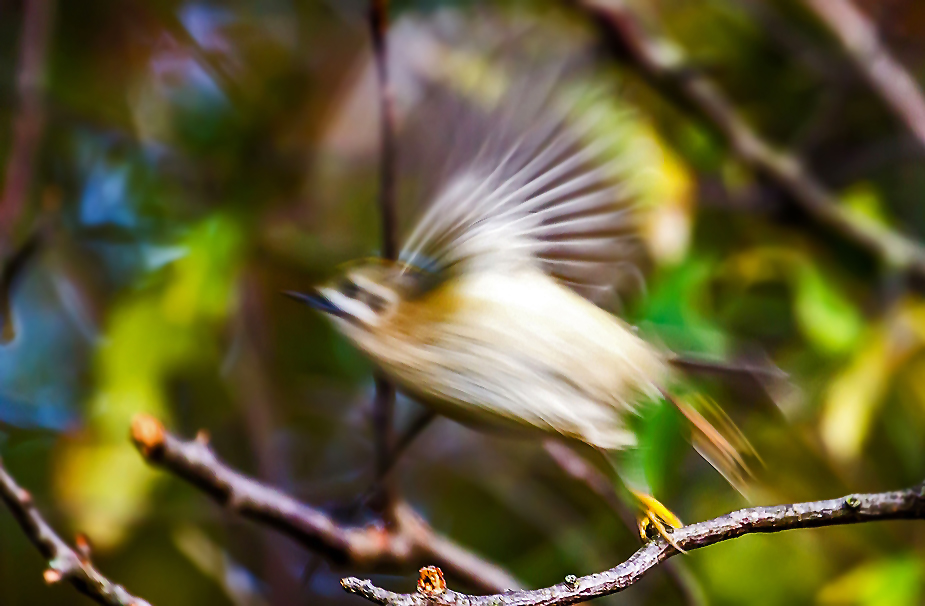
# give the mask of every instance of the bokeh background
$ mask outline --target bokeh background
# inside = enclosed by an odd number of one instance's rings
[[[346,260],[378,253],[380,224],[377,206],[378,119],[363,1],[0,0],[0,166],[5,167],[0,232],[2,261],[25,260],[4,286],[0,354],[0,456],[64,537],[85,531],[94,545],[94,560],[107,575],[155,604],[361,604],[339,588],[342,574],[288,539],[236,518],[181,481],[145,466],[127,438],[132,415],[148,411],[182,436],[207,428],[216,451],[230,463],[354,524],[368,520],[346,506],[373,481],[372,369],[323,319],[278,294],[322,281]],[[542,35],[569,41],[593,58],[579,85],[614,89],[612,126],[638,152],[651,216],[645,235],[653,262],[645,293],[627,302],[623,313],[679,350],[735,359],[771,360],[791,378],[764,391],[717,387],[715,394],[762,455],[752,495],[758,505],[902,488],[925,479],[925,302],[913,281],[794,208],[783,191],[744,165],[710,129],[627,67],[605,56],[588,19],[556,2],[409,0],[392,5],[394,45],[443,21],[458,32],[494,21],[486,6],[514,17],[519,36],[539,22]],[[925,230],[925,149],[859,73],[833,36],[799,0],[639,0],[630,3],[646,24],[675,40],[694,66],[713,78],[760,134],[800,158],[857,220],[919,238]],[[640,542],[603,501],[556,466],[538,444],[484,434],[439,419],[409,448],[397,472],[397,488],[437,529],[536,587],[611,567],[631,555]],[[627,592],[600,600],[601,604],[733,604],[916,605],[925,602],[925,532],[921,523],[896,522],[745,537],[678,558],[674,576],[657,570]],[[685,520],[704,520],[748,503],[686,445],[677,417],[667,412],[645,419],[645,457],[656,494]],[[0,605],[89,603],[68,586],[45,586],[42,561],[6,512],[0,511]],[[925,85],[925,7],[916,0],[855,0],[897,60]],[[371,578],[389,587],[410,591],[418,573],[408,570]],[[418,405],[399,398],[397,424],[406,424]]]

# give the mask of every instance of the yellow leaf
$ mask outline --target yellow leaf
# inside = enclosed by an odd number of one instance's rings
[[[58,463],[55,488],[57,493],[72,514],[76,514],[75,525],[92,540],[95,547],[103,549],[116,545],[124,538],[127,527],[146,513],[146,499],[143,498],[157,473],[147,467],[132,447],[111,443],[89,440],[67,444]]]
[[[188,252],[167,267],[167,279],[157,287],[138,292],[120,303],[111,313],[96,359],[97,388],[89,403],[87,429],[77,440],[65,443],[59,453],[60,471],[56,479],[56,488],[62,504],[75,519],[76,525],[87,532],[99,548],[111,547],[123,539],[129,526],[143,515],[153,481],[159,476],[147,469],[129,442],[128,435],[131,418],[143,412],[169,423],[170,409],[165,384],[174,374],[207,364],[214,364],[217,357],[216,326],[224,320],[233,305],[240,238],[237,224],[221,216],[208,219],[189,232],[180,244]]]
[[[860,452],[874,414],[882,399],[890,374],[890,362],[887,358],[885,339],[881,329],[861,348],[847,368],[831,382],[825,394],[821,424],[822,439],[830,453],[837,458],[844,460],[856,458]]]
[[[848,365],[830,384],[825,394],[820,429],[823,441],[831,454],[844,461],[857,458],[869,433],[872,420],[894,375],[913,353],[921,349],[925,332],[925,307],[920,303],[905,303],[871,330],[867,336],[859,339],[860,347]]]

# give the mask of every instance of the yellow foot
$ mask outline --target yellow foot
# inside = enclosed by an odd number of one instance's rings
[[[677,529],[683,526],[681,520],[665,506],[652,496],[647,494],[632,491],[642,506],[643,512],[639,519],[638,526],[641,538],[646,542],[650,539],[649,534],[650,528],[654,528],[660,536],[666,540],[669,544],[681,553],[686,553],[673,538],[668,528]]]

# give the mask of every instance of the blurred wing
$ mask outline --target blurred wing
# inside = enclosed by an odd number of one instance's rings
[[[408,264],[437,271],[474,271],[484,268],[533,264],[593,301],[600,302],[625,285],[642,282],[636,261],[643,247],[636,233],[638,221],[633,195],[623,175],[629,164],[614,157],[600,113],[592,104],[566,101],[551,94],[562,73],[534,79],[528,86],[513,87],[495,102],[483,98],[469,103],[455,91],[434,85],[426,102],[433,107],[431,112],[412,113],[408,120],[421,122],[432,137],[449,120],[456,130],[432,149],[445,157],[447,170],[438,180],[427,209],[406,240],[400,258]]]

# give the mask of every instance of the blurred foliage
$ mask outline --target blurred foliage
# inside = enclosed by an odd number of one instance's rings
[[[336,514],[371,482],[370,366],[319,318],[277,294],[315,284],[346,260],[377,253],[377,122],[362,1],[57,1],[46,81],[46,127],[25,209],[13,228],[16,243],[43,227],[42,246],[14,284],[11,309],[16,338],[0,347],[0,456],[64,535],[87,531],[101,569],[154,604],[356,604],[337,584],[342,571],[313,566],[314,556],[222,511],[181,481],[145,468],[126,438],[134,413],[151,412],[184,436],[206,428],[222,458]],[[745,360],[771,359],[792,378],[764,398],[753,388],[708,381],[703,385],[740,425],[763,459],[752,499],[767,504],[902,487],[925,479],[925,312],[920,293],[848,242],[794,212],[780,191],[737,161],[711,132],[624,67],[602,61],[570,87],[613,93],[603,122],[622,150],[631,149],[637,188],[652,212],[645,231],[654,264],[645,291],[622,310],[646,334],[675,350]],[[673,36],[698,67],[708,72],[770,141],[794,150],[860,219],[914,235],[925,235],[923,152],[856,73],[833,39],[796,0],[635,0],[647,23]],[[415,443],[399,467],[400,489],[436,528],[537,586],[610,567],[639,544],[605,504],[554,466],[536,444],[484,435],[441,419]],[[740,538],[677,560],[687,591],[660,571],[603,604],[686,604],[692,595],[709,604],[915,605],[925,600],[925,540],[919,525],[900,522]],[[689,448],[673,410],[659,407],[642,419],[643,464],[659,497],[688,521],[706,519],[747,503]],[[0,604],[86,604],[71,588],[44,586],[41,560],[5,513],[0,512]],[[925,74],[925,12],[916,0],[859,1],[912,74]],[[10,158],[17,103],[15,83],[25,0],[0,1],[0,166]],[[408,0],[393,5],[395,45],[434,22],[493,25],[486,1]],[[505,1],[491,6],[521,17],[593,51],[596,33],[557,3]],[[404,590],[413,586],[414,570],[375,580]],[[417,404],[400,399],[398,423],[407,421]]]
[[[66,443],[60,453],[61,471],[57,479],[59,502],[74,513],[75,523],[93,537],[98,545],[110,545],[120,540],[127,524],[144,514],[150,484],[156,474],[147,469],[125,437],[125,429],[135,414],[145,412],[172,423],[166,388],[172,376],[180,370],[188,372],[198,366],[208,371],[221,363],[221,345],[214,342],[215,331],[227,320],[228,311],[234,304],[239,231],[233,222],[218,213],[192,228],[178,245],[177,258],[163,270],[170,274],[129,297],[134,300],[121,302],[110,314],[106,342],[99,345],[95,393],[88,405],[85,431],[78,441]]]

